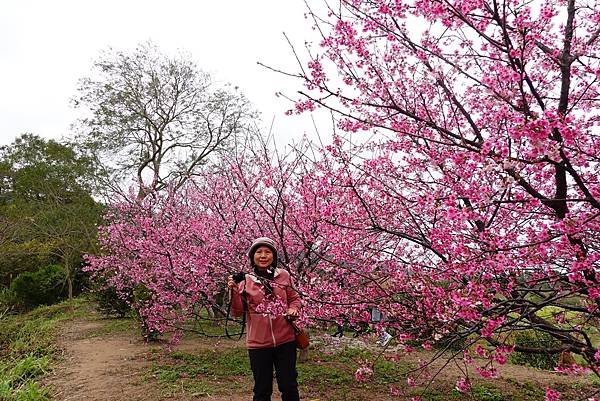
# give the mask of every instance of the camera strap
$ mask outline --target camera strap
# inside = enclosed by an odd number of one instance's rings
[[[244,334],[246,322],[246,317],[248,309],[247,301],[247,297],[245,289],[245,281],[244,284],[244,289],[241,294],[241,296],[243,307],[243,313],[241,321],[231,317],[231,309],[233,297],[233,289],[230,290],[229,299],[226,316],[225,323],[225,332],[226,336],[230,339],[240,340]],[[232,335],[229,331],[228,324],[231,321],[241,324],[241,329],[239,333],[234,333]]]

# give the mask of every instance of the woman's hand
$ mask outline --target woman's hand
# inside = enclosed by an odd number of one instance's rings
[[[290,307],[289,309],[288,307],[286,314],[286,318],[289,320],[294,320],[298,318],[299,314],[297,309],[292,307]]]
[[[237,286],[233,278],[233,275],[229,275],[227,279],[227,284],[228,288],[232,289],[233,288]]]

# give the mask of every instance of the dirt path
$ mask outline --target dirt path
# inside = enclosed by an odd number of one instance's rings
[[[133,401],[155,399],[160,398],[150,398],[149,395],[154,394],[158,395],[151,385],[143,380],[144,369],[148,363],[140,356],[149,350],[147,346],[143,341],[136,341],[125,335],[119,334],[104,336],[93,336],[93,333],[103,328],[106,323],[100,321],[73,321],[65,328],[58,344],[65,350],[65,360],[53,373],[48,382],[53,390],[53,399],[57,401],[82,400],[107,400],[111,401],[122,400],[129,400]]]
[[[149,345],[142,340],[128,333],[121,333],[97,335],[110,321],[101,320],[78,320],[70,322],[63,328],[58,344],[65,351],[64,360],[51,374],[44,383],[50,387],[53,401],[154,401],[172,399],[187,401],[198,399],[175,395],[165,395],[149,380],[145,376],[149,373],[151,348],[156,346]],[[212,401],[247,401],[251,396],[234,394],[226,397],[217,397],[203,396],[201,400]]]

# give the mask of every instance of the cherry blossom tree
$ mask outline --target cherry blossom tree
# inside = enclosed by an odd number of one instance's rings
[[[198,307],[212,307],[221,293],[227,275],[248,269],[246,250],[253,238],[264,235],[280,239],[282,263],[290,260],[290,245],[284,246],[281,219],[286,207],[281,200],[281,195],[272,184],[281,178],[263,174],[271,160],[262,158],[267,153],[264,147],[262,152],[242,152],[237,157],[223,156],[219,163],[207,165],[197,171],[197,177],[181,185],[172,185],[167,191],[153,192],[141,199],[134,187],[128,196],[120,198],[111,205],[110,212],[106,217],[108,224],[101,229],[102,254],[89,257],[90,265],[88,270],[121,293],[124,299],[133,297],[134,308],[139,312],[147,332],[180,331],[184,322],[190,318],[197,318]]]
[[[598,118],[600,63],[597,56],[600,36],[598,4],[574,1],[495,2],[354,0],[310,3],[326,4],[327,14],[308,13],[323,40],[308,47],[309,58],[297,75],[306,85],[290,114],[324,108],[335,111],[342,134],[336,137],[320,170],[326,179],[319,184],[332,200],[320,207],[329,223],[343,233],[335,242],[331,236],[329,253],[356,266],[370,261],[374,277],[380,276],[379,307],[395,320],[400,337],[426,343],[445,338],[482,338],[492,346],[490,363],[482,375],[494,375],[494,366],[513,350],[540,353],[576,352],[595,368],[599,355],[590,335],[596,330],[599,314],[598,270],[599,199]],[[557,341],[557,346],[515,346],[513,332],[524,330],[544,331]],[[359,146],[350,143],[361,134],[368,137]],[[352,231],[362,237],[343,241]]]

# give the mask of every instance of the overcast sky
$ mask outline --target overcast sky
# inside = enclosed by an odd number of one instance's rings
[[[313,33],[305,17],[303,0],[101,0],[2,0],[0,6],[0,145],[11,143],[17,135],[27,132],[50,138],[58,138],[69,133],[69,126],[76,118],[69,101],[75,94],[78,79],[89,74],[92,63],[101,50],[110,46],[119,50],[131,50],[141,42],[152,40],[164,53],[175,54],[179,48],[188,52],[200,68],[210,73],[219,81],[237,85],[263,114],[267,127],[275,115],[274,131],[280,144],[294,139],[312,130],[309,116],[287,117],[282,114],[290,105],[273,94],[279,90],[292,95],[301,87],[301,83],[260,67],[256,61],[296,72],[294,58],[282,32],[286,33],[299,48]]]

